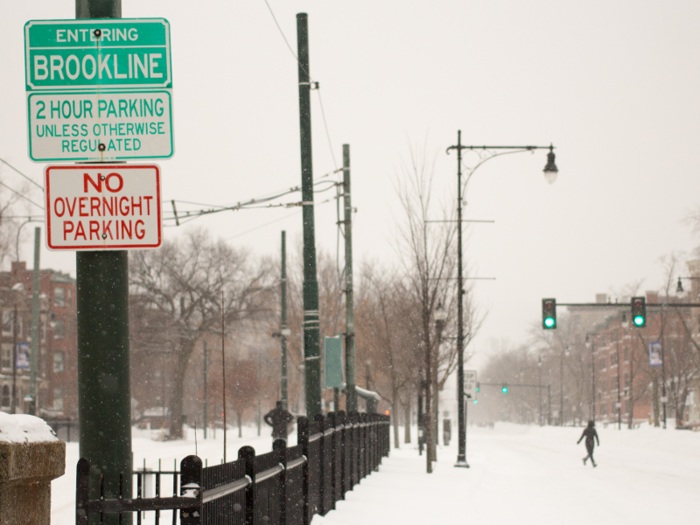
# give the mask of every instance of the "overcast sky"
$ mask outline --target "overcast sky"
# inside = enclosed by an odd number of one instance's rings
[[[296,12],[309,13],[311,77],[319,83],[331,144],[326,136],[317,93],[312,91],[314,175],[332,172],[342,161],[342,143],[351,144],[353,203],[358,209],[354,231],[355,259],[397,263],[392,241],[400,212],[393,184],[401,163],[412,147],[425,147],[435,159],[435,193],[445,202],[455,198],[457,158],[444,154],[462,129],[463,143],[477,145],[555,145],[560,176],[549,186],[542,175],[547,153],[540,151],[493,159],[478,169],[468,189],[466,218],[497,221],[468,228],[465,252],[472,275],[497,278],[475,284],[476,301],[489,316],[474,349],[485,354],[493,337],[523,341],[531,324],[539,321],[541,297],[555,297],[561,302],[591,302],[595,295],[644,278],[642,290],[658,289],[663,279],[659,258],[672,251],[690,251],[695,243],[683,218],[698,204],[700,121],[700,3],[689,1],[607,1],[565,2],[550,0],[470,2],[458,1],[325,1],[269,0],[282,32],[296,51]],[[123,17],[164,17],[171,23],[174,102],[175,156],[162,162],[164,200],[175,199],[222,206],[300,184],[297,65],[264,0],[188,2],[169,0],[123,0]],[[76,13],[73,0],[0,1],[0,156],[40,183],[44,166],[28,160],[24,80],[23,25],[30,19],[72,19]],[[278,254],[281,229],[298,243],[302,219],[296,208],[225,213],[190,223],[261,254]],[[335,255],[337,236],[334,203],[316,206],[317,248]],[[42,249],[42,265],[75,273],[75,255]],[[20,256],[31,261],[31,228],[25,227]],[[0,165],[2,180],[17,188],[22,180]],[[165,228],[165,239],[179,235],[177,228]]]

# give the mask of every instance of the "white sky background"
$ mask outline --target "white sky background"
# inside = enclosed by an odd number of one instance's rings
[[[468,190],[466,218],[496,220],[495,224],[469,227],[465,254],[473,274],[498,279],[476,283],[476,300],[490,314],[474,349],[484,352],[491,338],[525,339],[529,324],[539,321],[541,297],[555,297],[561,302],[591,302],[595,295],[644,277],[643,290],[659,288],[663,276],[657,259],[673,250],[692,249],[690,230],[681,220],[698,203],[700,87],[700,3],[689,1],[612,1],[563,2],[551,0],[471,2],[455,1],[324,1],[268,0],[291,46],[296,51],[296,12],[309,13],[311,77],[319,82],[335,156],[342,163],[342,143],[351,144],[353,203],[359,210],[353,227],[355,259],[398,263],[392,241],[400,212],[392,181],[411,144],[424,144],[436,156],[435,193],[446,203],[456,194],[456,154],[444,154],[461,129],[465,145],[555,145],[560,176],[552,187],[544,182],[545,150],[493,159],[477,170]],[[164,200],[177,199],[223,206],[300,184],[297,66],[263,0],[190,2],[167,0],[123,0],[123,17],[163,17],[170,20],[173,52],[175,156],[162,165]],[[73,0],[0,1],[0,156],[40,182],[43,165],[28,160],[22,28],[29,19],[74,18]],[[247,232],[300,210],[296,208],[226,213],[192,222],[259,254],[278,255],[281,230],[286,228],[292,247],[299,241],[302,214]],[[316,93],[312,92],[314,172],[317,177],[334,169]],[[317,249],[336,253],[335,203],[316,207]],[[75,273],[75,254],[42,250],[42,265]],[[20,257],[31,262],[32,228],[25,225]],[[0,167],[3,180],[18,187],[21,180],[5,167]],[[174,228],[164,229],[166,239],[180,233]]]

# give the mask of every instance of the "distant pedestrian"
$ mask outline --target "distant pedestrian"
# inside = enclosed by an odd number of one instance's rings
[[[287,429],[288,425],[294,418],[291,413],[284,409],[282,401],[277,401],[276,408],[268,412],[264,417],[265,422],[272,427],[272,435],[273,439],[287,439]]]
[[[593,420],[588,420],[588,426],[584,430],[580,438],[577,443],[578,444],[585,438],[585,444],[588,455],[583,458],[583,462],[584,466],[585,466],[588,459],[590,458],[593,467],[596,467],[597,465],[594,460],[593,456],[594,446],[594,438],[598,446],[600,446],[599,439],[597,432],[595,428],[595,424]]]

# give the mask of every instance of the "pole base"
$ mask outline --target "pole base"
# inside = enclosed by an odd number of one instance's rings
[[[456,463],[455,463],[454,467],[459,468],[470,468],[470,465],[467,463],[466,458],[458,458]]]

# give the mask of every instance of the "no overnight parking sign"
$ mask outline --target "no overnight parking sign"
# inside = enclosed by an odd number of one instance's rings
[[[101,19],[97,20],[50,20],[30,21],[25,26],[25,74],[27,95],[29,154],[32,161],[94,161],[105,162],[130,159],[169,158],[174,154],[172,111],[172,77],[169,23],[164,19]]]
[[[161,246],[161,209],[160,168],[156,165],[101,165],[73,165],[49,166],[45,168],[45,203],[47,227],[47,247],[53,250],[112,250],[155,248]]]

